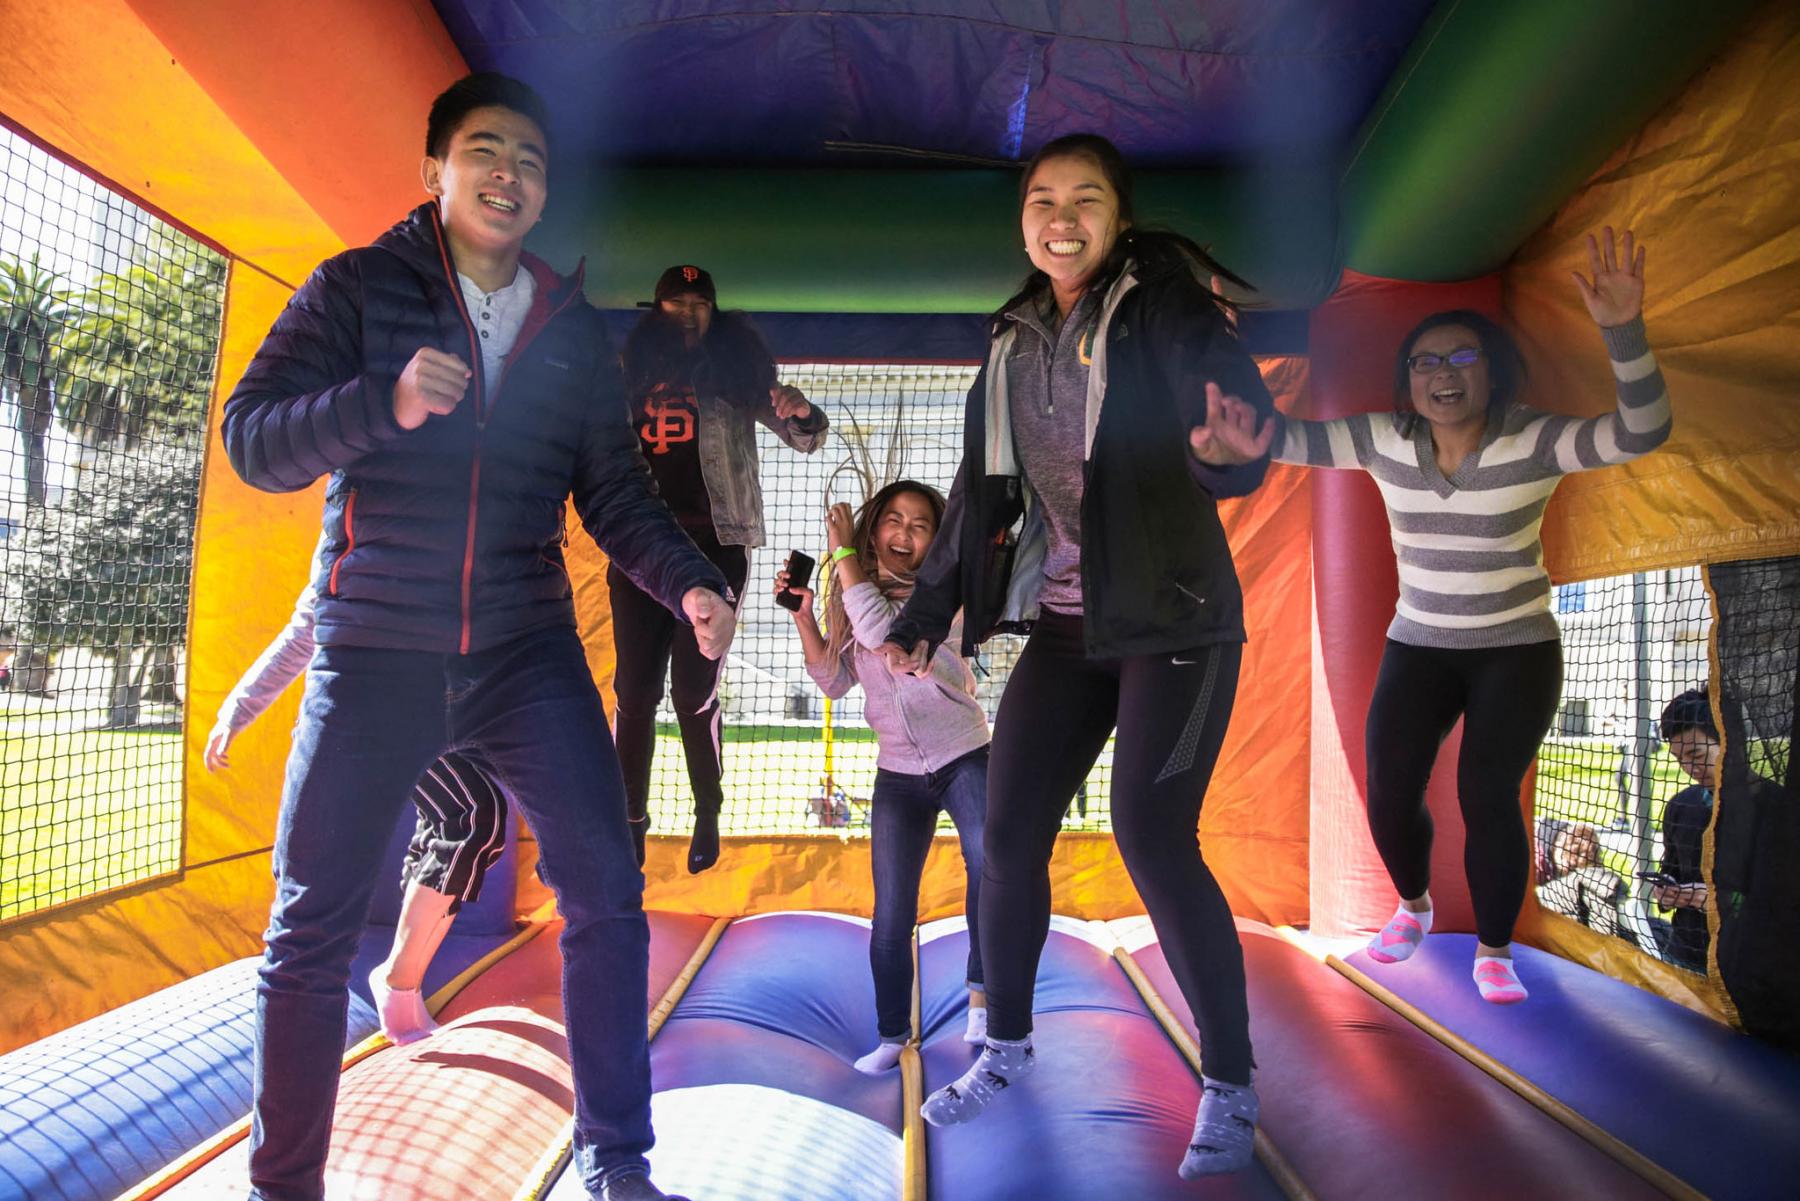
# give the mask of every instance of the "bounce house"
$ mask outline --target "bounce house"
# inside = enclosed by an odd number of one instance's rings
[[[376,237],[417,203],[426,109],[468,71],[504,71],[541,91],[554,115],[551,206],[528,247],[564,271],[586,258],[586,293],[621,337],[669,263],[703,264],[727,307],[753,313],[783,371],[833,418],[822,453],[763,456],[771,540],[757,555],[725,684],[726,803],[718,866],[688,871],[686,784],[672,722],[659,727],[645,893],[657,1183],[707,1201],[1245,1198],[1400,1201],[1458,1198],[1782,1198],[1800,1194],[1797,787],[1790,760],[1800,675],[1800,8],[1784,0],[1389,0],[715,2],[0,0],[0,231],[9,457],[0,650],[15,650],[0,727],[0,1197],[48,1201],[244,1196],[258,966],[296,688],[236,742],[228,771],[203,764],[208,728],[237,677],[288,620],[317,540],[324,485],[276,496],[243,485],[220,446],[220,410],[276,316],[319,261]],[[1220,506],[1244,592],[1248,641],[1234,716],[1197,831],[1243,942],[1262,1116],[1250,1169],[1191,1183],[1175,1175],[1201,1089],[1194,1023],[1109,833],[1107,754],[1068,814],[1051,867],[1054,914],[1035,993],[1040,1070],[978,1124],[928,1128],[919,1101],[966,1070],[962,857],[946,825],[925,866],[911,1037],[896,1073],[852,1069],[877,1033],[869,970],[871,744],[853,697],[826,704],[807,683],[769,583],[789,548],[823,556],[822,510],[905,472],[947,489],[987,318],[1021,277],[1017,168],[1050,138],[1082,130],[1111,137],[1135,170],[1140,217],[1195,236],[1246,282],[1239,332],[1282,411],[1315,419],[1388,409],[1398,342],[1426,313],[1469,308],[1507,323],[1527,354],[1530,404],[1585,416],[1613,406],[1607,362],[1570,279],[1590,230],[1631,227],[1651,250],[1645,318],[1674,403],[1674,435],[1656,454],[1563,482],[1542,530],[1568,666],[1562,708],[1519,803],[1541,852],[1516,939],[1530,1002],[1483,1006],[1466,978],[1473,931],[1449,738],[1434,776],[1436,929],[1414,962],[1386,969],[1359,949],[1395,902],[1364,817],[1364,720],[1398,585],[1381,499],[1367,475],[1272,466],[1261,488]],[[537,844],[516,819],[481,899],[463,908],[425,983],[439,1032],[402,1048],[380,1036],[364,980],[392,942],[400,890],[377,901],[356,967],[340,1084],[327,1182],[331,1198],[579,1198],[554,901],[533,872]],[[1707,687],[1726,757],[1714,815],[1757,779],[1759,884],[1735,900],[1760,935],[1727,958],[1715,895],[1699,962],[1676,963],[1650,886],[1678,773],[1654,720],[1675,691]],[[109,509],[128,563],[169,501],[175,599],[39,604],[48,534],[97,511],[83,490],[145,461],[182,404],[156,402],[143,363],[204,325],[183,496],[160,484]],[[146,232],[183,250],[180,295],[111,393],[56,365],[110,281],[142,278]],[[614,656],[604,561],[572,517],[565,551],[582,641],[608,704]],[[1592,826],[1609,922],[1555,901],[1555,830]],[[180,615],[156,653],[103,633],[137,603]],[[94,660],[122,679],[91,719],[72,715],[72,664]],[[1003,638],[983,651],[981,699],[992,701],[1016,651]],[[143,717],[161,669],[172,675],[160,725]],[[67,470],[42,444],[71,430]]]

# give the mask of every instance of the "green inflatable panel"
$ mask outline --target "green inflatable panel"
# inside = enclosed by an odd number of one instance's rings
[[[1346,266],[1369,275],[1423,281],[1464,280],[1495,270],[1630,136],[1721,48],[1756,4],[1747,0],[1444,0],[1430,18],[1374,108],[1344,179],[1342,217]]]
[[[1018,224],[1017,173],[983,169],[926,169],[911,171],[800,169],[645,169],[620,170],[568,189],[582,200],[559,212],[556,200],[532,246],[558,263],[588,256],[588,295],[602,307],[626,308],[648,298],[657,275],[672,263],[694,262],[714,273],[725,305],[765,311],[857,313],[968,313],[989,311],[1010,295],[1028,268]],[[1259,289],[1256,301],[1271,308],[1308,308],[1322,300],[1336,284],[1335,172],[1310,166],[1136,174],[1138,221],[1173,228],[1212,248],[1215,256]]]

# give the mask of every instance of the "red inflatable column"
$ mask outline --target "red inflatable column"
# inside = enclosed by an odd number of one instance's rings
[[[1378,928],[1392,912],[1396,894],[1369,836],[1365,810],[1365,720],[1397,594],[1397,576],[1384,508],[1371,478],[1359,471],[1319,470],[1312,478],[1314,605],[1311,765],[1310,897],[1312,930],[1333,937]],[[1327,419],[1362,412],[1391,410],[1394,367],[1402,337],[1425,316],[1445,309],[1471,309],[1498,320],[1501,313],[1501,284],[1498,275],[1456,284],[1428,284],[1375,278],[1346,270],[1336,292],[1312,314],[1309,335],[1311,370],[1309,417]],[[1462,864],[1463,828],[1455,796],[1453,764],[1461,736],[1460,726],[1445,743],[1427,798],[1436,826],[1432,873],[1436,929],[1467,931],[1474,929]]]

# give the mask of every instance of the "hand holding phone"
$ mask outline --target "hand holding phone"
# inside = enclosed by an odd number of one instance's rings
[[[798,584],[803,588],[810,585],[816,565],[815,560],[803,552],[794,550],[789,553],[784,569],[790,584],[776,595],[776,603],[793,612],[798,612],[802,603],[802,598],[793,585]]]

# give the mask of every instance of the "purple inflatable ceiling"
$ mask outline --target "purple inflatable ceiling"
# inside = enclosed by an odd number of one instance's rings
[[[907,161],[993,163],[1019,160],[1052,136],[1080,129],[1105,133],[1139,166],[1198,166],[1338,154],[1345,150],[1432,6],[1427,0],[817,0],[436,0],[435,6],[471,67],[515,74],[540,88],[554,108],[563,144],[619,164],[891,165]]]

